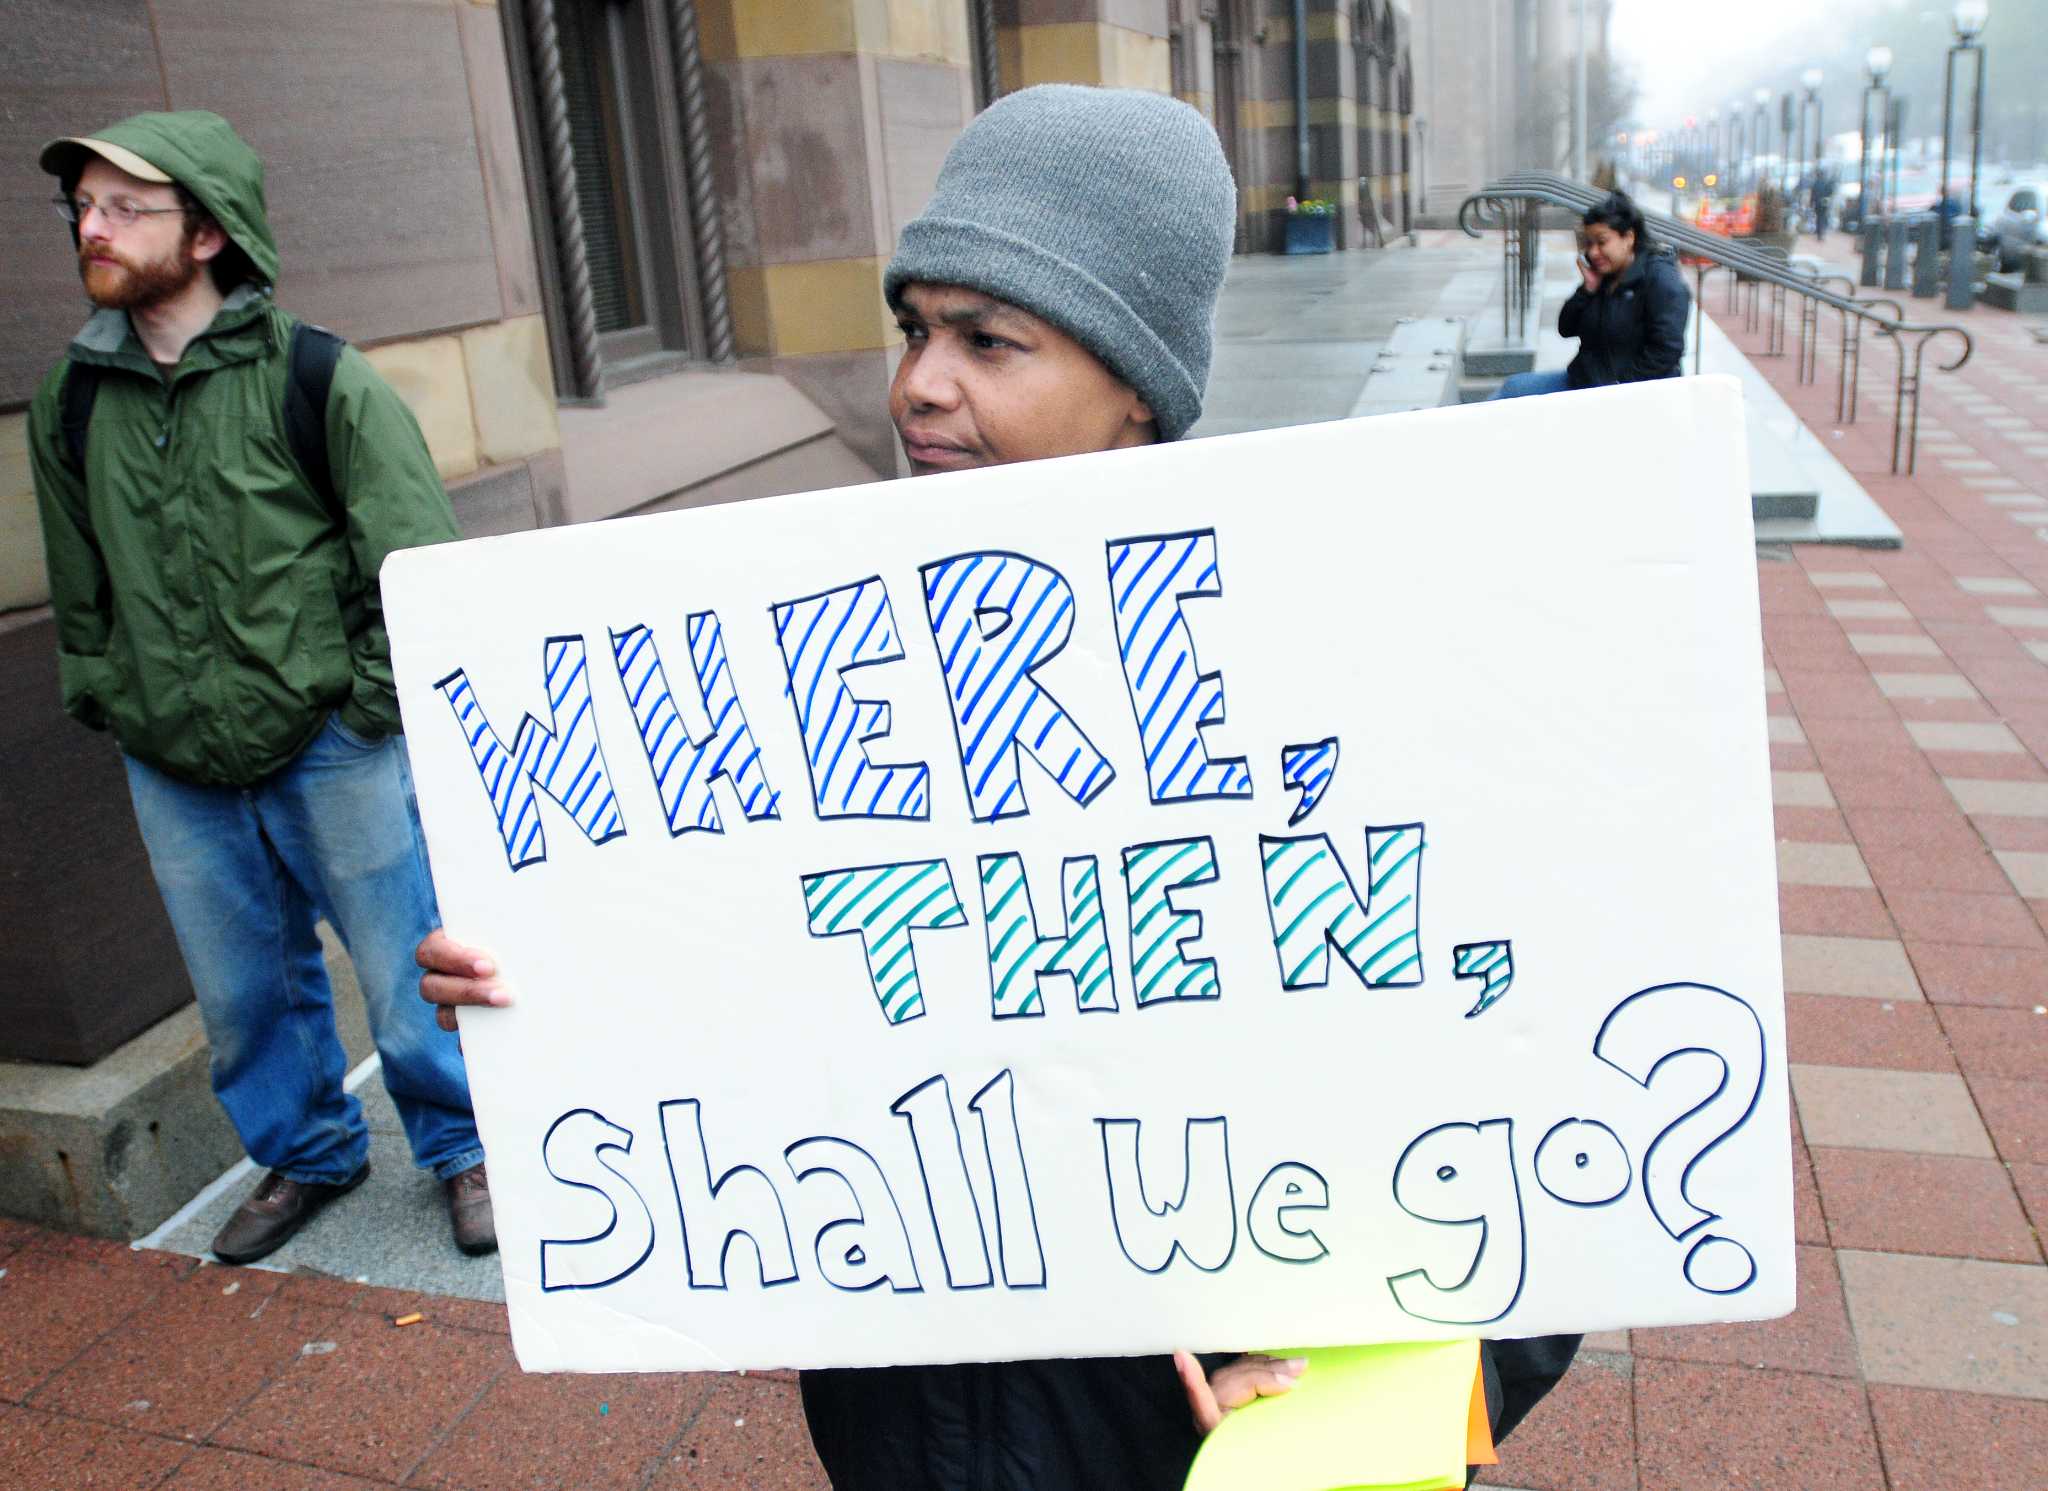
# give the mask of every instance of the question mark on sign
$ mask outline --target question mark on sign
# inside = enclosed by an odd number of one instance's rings
[[[1738,996],[1702,983],[1675,983],[1644,989],[1621,1002],[1608,1016],[1594,1042],[1594,1054],[1648,1091],[1667,1061],[1693,1052],[1713,1058],[1720,1066],[1720,1081],[1708,1096],[1666,1124],[1651,1143],[1641,1164],[1643,1192],[1658,1223],[1677,1241],[1695,1238],[1684,1259],[1683,1274],[1696,1289],[1715,1294],[1734,1294],[1746,1288],[1757,1277],[1754,1257],[1740,1241],[1705,1230],[1723,1218],[1700,1204],[1690,1189],[1698,1163],[1748,1122],[1758,1104],[1765,1070],[1764,1032],[1755,1011]]]

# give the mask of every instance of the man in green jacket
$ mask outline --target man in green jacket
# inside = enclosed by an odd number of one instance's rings
[[[359,1102],[343,1088],[345,1064],[315,922],[326,915],[351,950],[389,1087],[417,1162],[444,1182],[457,1245],[474,1254],[496,1247],[487,1183],[459,1047],[412,995],[414,947],[438,919],[396,707],[377,576],[388,552],[457,537],[451,508],[415,420],[395,393],[352,348],[342,350],[325,403],[326,479],[305,472],[285,415],[294,321],[272,303],[279,256],[266,220],[261,159],[217,114],[149,113],[46,147],[40,164],[62,183],[57,208],[73,226],[81,279],[96,309],[31,405],[30,449],[58,630],[60,683],[67,711],[120,742],[140,829],[196,991],[212,1051],[212,1085],[251,1156],[270,1171],[213,1242],[223,1261],[248,1262],[281,1247],[319,1208],[367,1175],[368,1134]]]

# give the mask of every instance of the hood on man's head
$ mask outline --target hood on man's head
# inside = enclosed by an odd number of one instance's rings
[[[213,216],[265,285],[274,285],[280,268],[278,251],[267,220],[263,162],[222,116],[206,110],[140,113],[87,135],[61,138],[46,145],[39,156],[42,170],[74,183],[90,155],[98,155],[119,168],[145,180],[161,180],[182,186]]]
[[[1005,95],[971,122],[946,156],[930,204],[904,231],[884,279],[885,295],[895,305],[908,283],[953,285],[975,290],[1029,311],[1074,337],[1151,406],[1162,440],[1178,439],[1200,415],[1211,358],[1214,310],[1235,237],[1236,189],[1215,131],[1197,110],[1173,98],[1141,91],[1047,84]]]

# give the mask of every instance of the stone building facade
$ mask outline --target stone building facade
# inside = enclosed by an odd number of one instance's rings
[[[52,624],[26,453],[26,403],[86,315],[69,242],[35,158],[42,143],[145,109],[210,108],[228,116],[266,160],[271,218],[282,252],[279,303],[360,345],[416,412],[465,532],[475,536],[779,492],[861,484],[900,471],[884,395],[902,344],[879,288],[897,233],[928,197],[946,149],[976,111],[1001,92],[1049,80],[1176,92],[1213,119],[1241,184],[1239,249],[1271,250],[1288,195],[1333,198],[1341,250],[1382,244],[1411,222],[1411,15],[1406,0],[568,0],[12,0],[0,36],[0,237],[11,272],[0,315],[0,1087],[0,1211],[111,1231],[144,1230],[184,1182],[210,1179],[228,1136],[209,1100],[189,993],[133,827],[116,751],[58,713]],[[103,1074],[88,1096],[64,1086],[67,1066]],[[122,1086],[90,1064],[126,1050]],[[20,1128],[23,1103],[66,1116]],[[115,1139],[148,1132],[147,1165]]]
[[[1429,224],[1450,224],[1462,200],[1492,179],[1520,169],[1570,170],[1572,74],[1577,53],[1582,7],[1588,56],[1594,69],[1606,71],[1612,0],[1418,0],[1412,33],[1414,173],[1413,198],[1417,214]]]

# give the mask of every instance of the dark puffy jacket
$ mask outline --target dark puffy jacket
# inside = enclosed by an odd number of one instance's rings
[[[1579,288],[1564,305],[1559,316],[1559,334],[1580,339],[1580,349],[1567,370],[1570,387],[1580,389],[1679,376],[1682,369],[1688,313],[1692,296],[1675,261],[1663,253],[1639,253],[1619,278],[1596,293]]]
[[[836,1491],[1180,1491],[1200,1443],[1171,1358],[1152,1356],[804,1372],[800,1381],[813,1444]],[[1504,1437],[1563,1375],[1579,1346],[1577,1335],[1486,1343],[1482,1357],[1488,1407],[1496,1439]],[[1201,1358],[1209,1371],[1233,1358],[1225,1354]]]

